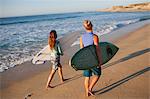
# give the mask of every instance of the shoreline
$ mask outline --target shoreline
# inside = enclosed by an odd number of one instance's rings
[[[79,47],[78,45],[71,47],[70,46],[80,35],[80,33],[73,33],[67,36],[66,36],[64,40],[60,39],[65,49],[64,55],[66,56],[61,57],[61,62],[63,66],[64,77],[69,78],[68,82],[64,83],[64,86],[60,84],[59,86],[59,80],[58,76],[54,77],[54,81],[57,87],[51,90],[45,91],[44,89],[47,78],[49,73],[50,63],[46,61],[46,64],[34,66],[31,62],[27,62],[15,67],[8,70],[2,73],[0,73],[1,85],[0,90],[2,94],[2,98],[9,99],[10,97],[13,99],[18,99],[22,98],[28,94],[33,92],[33,99],[39,99],[43,97],[47,97],[51,96],[54,98],[58,99],[58,97],[62,97],[62,99],[64,99],[67,97],[71,97],[72,94],[72,98],[76,95],[79,95],[78,98],[85,98],[83,94],[84,92],[83,85],[82,87],[83,81],[82,72],[73,70],[69,65],[68,67],[68,61],[71,56],[76,52]],[[147,42],[135,33],[141,30],[144,31],[145,27],[147,32],[149,32],[150,31],[146,28],[150,26],[150,20],[146,20],[148,21],[144,21],[137,23],[131,24],[114,31],[111,33],[104,36],[102,36],[100,41],[109,41],[114,43],[121,48],[118,54],[109,62],[105,65],[103,65],[107,67],[111,66],[112,67],[108,68],[104,71],[104,75],[102,75],[102,79],[100,80],[100,84],[97,85],[96,89],[106,86],[113,82],[114,80],[123,78],[122,77],[122,75],[126,76],[125,72],[129,73],[127,74],[131,74],[134,72],[138,70],[143,70],[143,68],[146,68],[145,63],[143,63],[145,57],[147,57],[147,52],[145,52],[146,45],[143,43]],[[144,55],[146,54],[146,56],[140,56],[142,58],[133,59],[133,61],[137,61],[137,60],[142,63],[137,64],[133,62],[132,63],[132,59],[128,61],[123,58],[126,58],[131,59],[130,58],[126,56],[130,55],[131,55],[137,52],[142,51]],[[122,64],[126,65],[130,67],[129,69],[124,67],[119,66],[119,63],[115,65],[119,68],[114,68],[110,63],[117,62],[119,61],[115,61],[121,58],[123,62],[124,61]],[[103,99],[106,99],[112,95],[111,93],[117,94],[113,91],[111,92],[111,91],[101,96],[101,91],[97,90],[98,91],[96,97],[106,97]],[[136,64],[138,67],[133,68],[129,65],[132,64]],[[122,86],[121,88],[125,88],[129,86],[134,87],[133,83],[131,85]],[[119,71],[118,74],[123,74],[121,75],[116,75],[114,71]],[[78,90],[73,90],[67,87],[70,86]],[[142,95],[149,95],[144,90]],[[65,94],[65,91],[71,93],[71,95]],[[136,94],[140,92],[136,92],[135,98],[133,99],[136,99],[138,95]],[[138,33],[140,35],[144,38],[145,37],[149,38],[147,37],[149,36],[142,36],[142,34]],[[120,96],[127,96],[123,94],[119,93]],[[137,79],[140,83],[142,80]],[[134,91],[131,89],[125,89],[127,90]],[[57,96],[56,92],[60,92]],[[146,72],[146,76],[147,78],[148,73]],[[114,37],[113,40],[109,38]],[[124,41],[128,41],[128,39],[130,43],[126,42]],[[138,42],[137,45],[133,43]],[[123,70],[120,68],[124,68],[126,70]],[[134,83],[136,85],[140,86],[139,85],[139,84]],[[139,65],[143,65],[140,68]],[[110,69],[111,73],[108,73]],[[135,82],[137,81],[131,81],[132,82],[130,83]],[[80,88],[78,88],[78,85],[80,85]],[[141,79],[146,79],[144,75],[144,78]],[[144,99],[148,96],[142,96],[145,97]],[[119,36],[117,35],[121,32]],[[119,69],[120,69],[122,70],[120,72]],[[144,82],[142,82],[143,86]],[[18,95],[17,93],[16,91],[18,91]],[[74,96],[73,94],[74,92],[75,94]],[[130,94],[128,93],[128,95],[132,95]],[[106,77],[109,76],[109,78]],[[135,88],[136,89],[140,88],[138,87],[139,88]],[[147,35],[149,34],[144,34]],[[134,47],[131,46],[133,45]],[[145,50],[142,49],[144,48]],[[110,78],[112,77],[113,79]],[[122,89],[117,89],[120,90]],[[9,92],[11,93],[6,93]]]

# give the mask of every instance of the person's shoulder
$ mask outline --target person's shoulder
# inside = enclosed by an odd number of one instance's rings
[[[60,45],[60,41],[58,40],[56,40],[56,45]]]
[[[82,33],[80,37],[81,40],[82,38],[85,34],[86,33]]]
[[[94,34],[93,33],[94,38],[98,38],[98,35]]]
[[[82,32],[81,37],[85,35],[85,33],[83,33]]]

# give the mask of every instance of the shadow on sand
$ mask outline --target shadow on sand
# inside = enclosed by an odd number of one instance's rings
[[[144,54],[148,52],[150,52],[150,48],[146,48],[148,49],[141,50],[130,54],[116,61],[102,66],[102,70],[103,69],[109,68],[108,67],[119,63],[122,62],[126,61],[140,55]],[[72,77],[68,78],[64,81],[64,83],[59,84],[53,87],[57,87],[64,84],[69,82],[80,78],[83,77],[82,74],[79,74]]]
[[[142,74],[144,74],[144,73],[149,71],[150,69],[150,67],[146,67],[148,68],[145,68],[141,70],[126,77],[112,84],[105,87],[94,92],[95,93],[99,95],[100,94],[102,94],[111,90],[124,83]]]
[[[54,86],[54,87],[58,87],[59,86],[67,83],[80,78],[82,77],[82,74],[77,74],[79,75],[76,75],[72,77],[65,79],[64,83],[61,83]]]
[[[135,52],[128,55],[118,60],[108,64],[102,66],[103,70],[104,69],[110,66],[123,62],[135,57],[139,56],[148,52],[150,52],[150,48],[146,48],[146,49]]]

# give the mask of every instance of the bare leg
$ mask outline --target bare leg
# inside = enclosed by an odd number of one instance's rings
[[[100,76],[94,75],[94,76],[89,86],[89,90],[91,93],[94,86],[97,82],[98,81]]]
[[[85,77],[84,85],[85,87],[86,96],[89,96],[88,90],[89,92],[89,87],[90,77]]]
[[[52,70],[48,78],[48,79],[47,83],[46,88],[50,88],[48,87],[52,88],[50,85],[51,82],[53,78],[56,71],[57,70],[53,70],[52,68]]]
[[[61,63],[59,68],[58,66],[58,71],[62,84],[64,82],[63,73],[62,72],[62,68]]]

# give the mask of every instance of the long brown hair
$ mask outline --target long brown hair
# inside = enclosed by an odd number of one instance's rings
[[[53,49],[54,47],[56,42],[57,34],[55,30],[51,30],[50,34],[49,35],[49,42],[48,40],[50,48]]]

